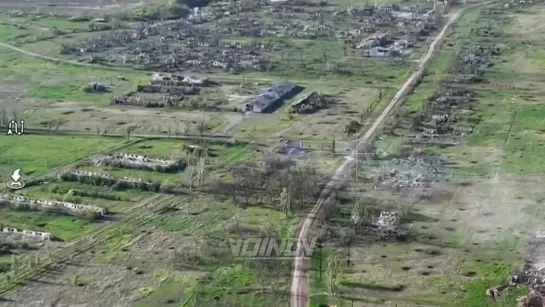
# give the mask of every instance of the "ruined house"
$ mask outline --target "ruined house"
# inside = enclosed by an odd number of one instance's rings
[[[291,106],[291,112],[301,114],[305,114],[313,113],[327,106],[328,103],[326,99],[317,92],[312,92],[296,103]]]
[[[406,40],[397,40],[390,35],[377,34],[370,37],[362,41],[356,48],[366,48],[363,53],[364,56],[373,57],[383,58],[388,57],[401,57],[409,55],[413,51],[408,48],[412,45]]]
[[[151,84],[179,86],[179,85],[192,86],[206,86],[211,84],[210,80],[206,78],[203,79],[191,76],[185,76],[172,74],[160,73],[156,73],[152,75],[150,83]]]
[[[88,85],[85,89],[86,92],[93,93],[104,93],[109,92],[109,88],[105,85],[95,82],[89,84]]]
[[[282,154],[289,155],[300,155],[305,153],[302,142],[293,141],[285,139],[280,139],[279,142],[278,152]]]
[[[176,171],[184,168],[185,167],[180,161],[172,160],[167,160],[159,158],[153,158],[146,156],[132,154],[120,153],[116,153],[100,157],[94,160],[95,164],[98,166],[108,166],[128,168],[139,169],[157,170],[165,172]]]
[[[241,112],[268,113],[272,112],[279,107],[283,100],[294,95],[302,89],[302,88],[295,83],[287,81],[277,82],[271,87],[254,97],[249,99],[237,107],[237,110]]]

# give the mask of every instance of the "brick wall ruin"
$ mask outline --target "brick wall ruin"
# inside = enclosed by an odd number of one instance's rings
[[[138,85],[136,90],[120,96],[112,97],[111,105],[128,105],[154,108],[159,107],[178,107],[181,100],[188,96],[199,95],[204,87],[214,84],[207,79],[200,79],[195,77],[178,75],[174,75],[163,73],[155,73],[148,84]]]
[[[50,208],[54,209],[58,209],[69,214],[88,211],[102,216],[106,214],[106,209],[94,206],[80,204],[76,204],[67,202],[45,200],[32,198],[19,195],[5,194],[0,195],[0,200],[6,201],[10,203],[21,204],[26,204],[32,208],[41,209],[46,209]]]
[[[108,166],[138,169],[144,169],[162,172],[172,172],[182,170],[185,168],[184,162],[175,160],[167,160],[159,158],[153,158],[146,156],[122,153],[116,153],[96,158],[93,162],[98,166]]]
[[[36,238],[38,238],[45,241],[51,240],[53,239],[53,235],[51,233],[28,230],[21,230],[14,228],[5,226],[1,226],[3,227],[0,227],[0,231],[6,233],[14,233]]]

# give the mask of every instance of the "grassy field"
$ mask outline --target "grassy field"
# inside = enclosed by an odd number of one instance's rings
[[[20,168],[23,176],[38,175],[43,174],[53,168],[87,156],[93,153],[110,148],[114,146],[123,144],[124,140],[113,138],[85,137],[59,136],[41,136],[35,135],[7,136],[0,136],[0,149],[3,153],[0,157],[0,167],[5,174],[11,174],[15,168]]]
[[[134,88],[148,78],[143,73],[121,73],[115,71],[73,66],[61,64],[56,64],[37,59],[4,49],[0,49],[0,73],[4,82],[25,81],[22,85],[26,89],[23,97],[45,100],[51,102],[66,101],[84,103],[92,103],[102,105],[108,104],[113,95],[119,95],[135,89]],[[102,83],[110,87],[112,93],[88,93],[84,92],[83,88],[93,82]],[[122,74],[129,81],[122,81],[117,78]]]

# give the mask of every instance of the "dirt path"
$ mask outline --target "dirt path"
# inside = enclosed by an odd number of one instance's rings
[[[435,51],[437,45],[445,35],[447,31],[467,9],[494,2],[490,1],[463,8],[451,16],[448,21],[430,45],[427,53],[423,55],[419,63],[418,69],[402,86],[382,113],[359,141],[355,149],[350,155],[345,157],[345,161],[336,171],[322,192],[315,206],[307,216],[303,222],[298,237],[296,255],[303,255],[303,247],[300,243],[316,231],[325,214],[326,205],[333,195],[334,191],[338,190],[345,180],[348,172],[356,166],[356,156],[369,142],[384,122],[391,112],[400,102],[402,97],[406,95],[418,79],[421,78],[428,63]],[[294,258],[294,266],[292,274],[291,299],[291,307],[307,307],[309,299],[309,276],[310,262],[308,258],[300,257]]]

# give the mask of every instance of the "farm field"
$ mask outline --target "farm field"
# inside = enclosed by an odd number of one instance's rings
[[[56,167],[63,165],[101,151],[124,144],[124,139],[109,138],[89,137],[82,138],[67,136],[42,136],[34,135],[8,136],[2,135],[0,138],[0,149],[2,152],[0,159],[0,170],[8,176],[2,178],[7,180],[15,168],[20,168],[25,176],[32,176],[41,175]]]

